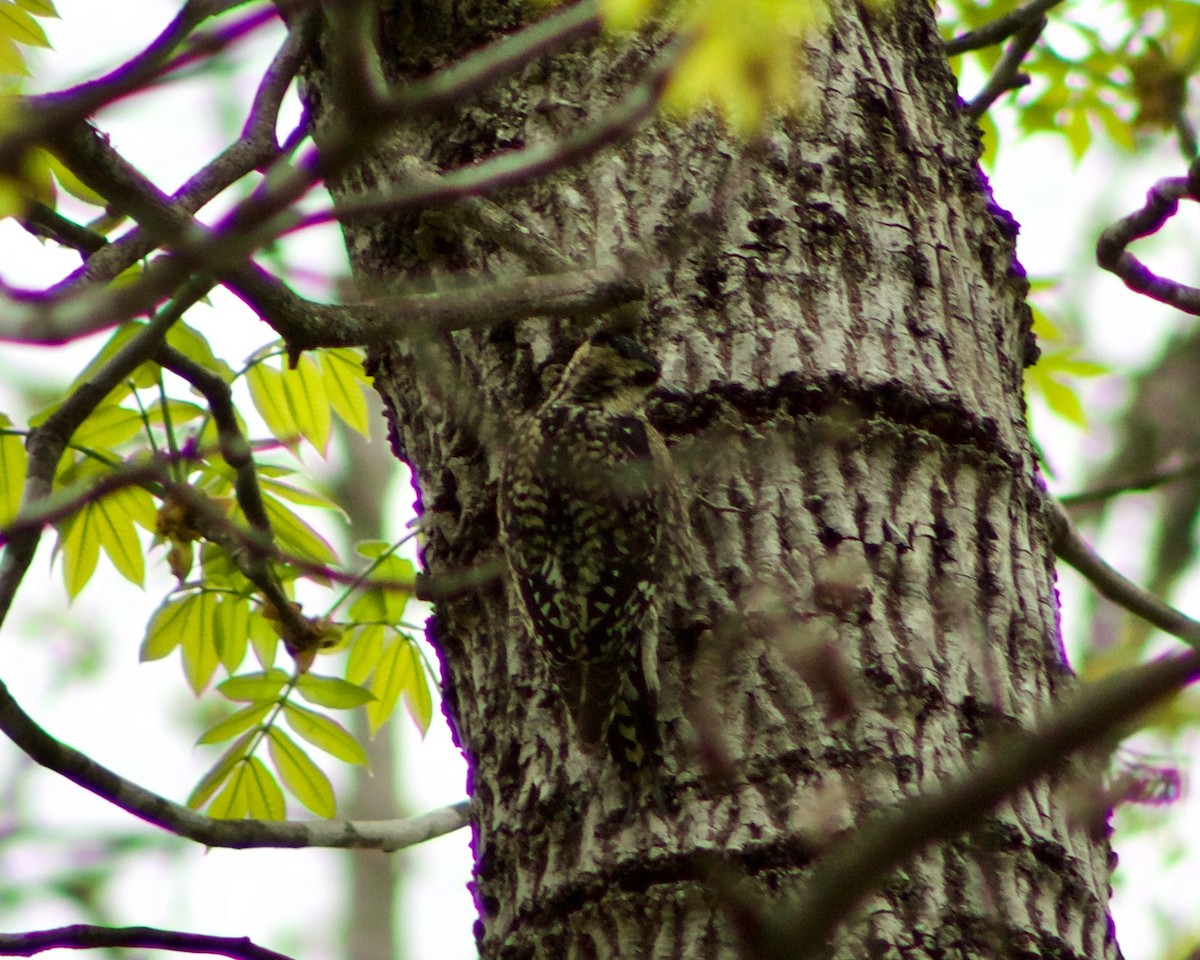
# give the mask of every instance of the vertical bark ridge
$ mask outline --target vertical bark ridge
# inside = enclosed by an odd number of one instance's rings
[[[1020,392],[1029,326],[1011,219],[993,206],[925,3],[901,3],[883,13],[842,5],[831,33],[811,43],[808,78],[816,94],[808,116],[783,120],[748,154],[713,119],[657,120],[633,139],[583,165],[493,199],[583,267],[649,249],[711,198],[725,197],[648,295],[644,336],[664,366],[656,416],[690,482],[689,516],[696,549],[686,593],[668,613],[659,656],[671,814],[630,809],[605,758],[582,753],[501,585],[439,603],[431,631],[446,675],[446,711],[471,765],[480,950],[484,957],[734,957],[734,935],[697,855],[717,850],[773,897],[799,889],[813,860],[871,814],[963,772],[988,736],[1010,724],[1031,725],[1065,687],[1048,544],[1037,510],[1037,477]],[[844,956],[864,956],[873,936],[908,956],[956,949],[972,956],[1009,955],[1006,945],[1061,945],[1060,956],[1108,956],[1106,847],[1063,813],[1062,785],[1047,780],[1021,793],[970,836],[925,852],[897,872],[836,936]],[[426,563],[434,575],[497,559],[494,482],[507,434],[544,395],[543,378],[583,335],[583,324],[535,322],[390,347],[372,358],[397,449],[413,465],[420,491]],[[332,187],[342,195],[389,182],[398,153],[449,169],[505,147],[553,141],[616,103],[652,52],[652,41],[604,42],[535,67],[470,106],[399,131],[385,150]],[[473,233],[439,235],[438,258],[414,240],[420,218],[348,226],[348,247],[361,276],[432,289],[470,274],[505,277],[525,270],[515,257]],[[513,23],[515,5],[487,0],[426,1],[412,9],[438,12],[440,28],[386,50],[393,75],[410,76]],[[839,715],[819,670],[835,660],[843,665],[853,708]],[[705,768],[703,738],[719,738],[729,768]]]

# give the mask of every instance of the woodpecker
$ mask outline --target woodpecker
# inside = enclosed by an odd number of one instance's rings
[[[548,398],[517,430],[501,473],[498,504],[501,535],[515,592],[530,630],[583,743],[589,747],[605,739],[622,778],[632,786],[647,784],[662,806],[657,776],[663,762],[657,714],[657,637],[659,608],[677,560],[670,525],[682,522],[678,485],[666,444],[644,415],[643,403],[660,376],[659,363],[629,337],[600,331],[578,348]]]

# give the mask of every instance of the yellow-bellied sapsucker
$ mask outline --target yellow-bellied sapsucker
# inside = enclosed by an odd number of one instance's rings
[[[577,349],[551,395],[529,420],[519,424],[501,477],[499,499],[500,530],[515,587],[528,618],[532,636],[545,658],[585,745],[605,739],[625,781],[648,781],[661,802],[656,778],[662,762],[657,713],[657,637],[659,605],[678,562],[671,526],[682,522],[678,487],[666,444],[646,419],[642,404],[659,377],[659,365],[651,355],[627,337],[600,332]]]

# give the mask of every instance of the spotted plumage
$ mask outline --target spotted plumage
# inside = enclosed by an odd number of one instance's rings
[[[678,490],[666,445],[646,419],[642,404],[659,377],[658,362],[630,339],[600,332],[578,348],[552,394],[530,418],[518,426],[501,478],[499,502],[500,527],[514,587],[534,637],[585,745],[606,739],[614,760],[627,779],[654,773],[662,763],[657,714],[657,613],[674,559],[668,527],[678,521]]]

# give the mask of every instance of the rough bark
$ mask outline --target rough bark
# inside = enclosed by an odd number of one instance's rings
[[[987,734],[1011,724],[1029,726],[1070,684],[1058,637],[1052,558],[1038,510],[1038,479],[1025,424],[1020,382],[1031,344],[1012,219],[993,204],[926,4],[914,1],[878,13],[842,6],[830,33],[812,41],[807,67],[814,97],[806,117],[783,121],[750,153],[713,120],[659,121],[588,163],[493,198],[581,267],[608,263],[641,248],[718,196],[702,233],[693,234],[649,293],[641,335],[664,365],[664,386],[653,413],[687,475],[696,567],[670,615],[660,651],[664,730],[676,813],[630,812],[605,758],[580,752],[505,595],[504,582],[440,603],[429,631],[445,672],[445,711],[471,767],[479,947],[483,957],[735,957],[736,934],[702,854],[717,850],[768,896],[799,891],[813,859],[864,818],[963,770]],[[1015,797],[969,837],[926,851],[869,898],[836,937],[837,956],[1112,956],[1106,843],[1069,819],[1062,783],[1042,782]],[[498,557],[493,493],[506,432],[535,404],[588,323],[529,322],[378,350],[372,361],[398,453],[415,469],[430,574],[474,568]],[[414,156],[446,170],[510,148],[555,140],[618,101],[652,54],[652,42],[604,42],[554,58],[446,117],[411,125],[332,188],[342,196],[399,179],[400,159]],[[488,238],[446,226],[446,219],[362,219],[346,227],[351,260],[364,286],[435,288],[471,276],[511,276],[527,268]],[[517,23],[516,4],[484,0],[395,4],[382,44],[393,77],[420,75]],[[840,660],[849,684],[848,710],[837,710],[840,685],[812,666]],[[311,90],[320,110],[320,71]]]

